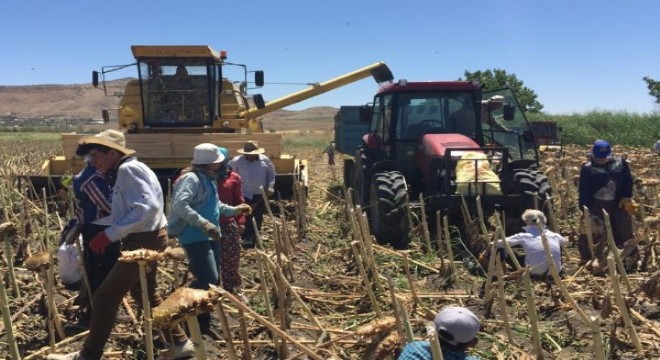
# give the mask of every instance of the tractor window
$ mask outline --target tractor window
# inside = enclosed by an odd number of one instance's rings
[[[373,116],[372,118],[371,131],[378,135],[382,141],[382,144],[389,144],[390,140],[390,130],[392,111],[391,107],[392,95],[386,95],[376,99],[375,102]]]
[[[213,91],[211,86],[215,71],[213,66],[208,66],[205,59],[191,60],[176,60],[168,64],[161,61],[145,61],[140,63],[140,70],[142,82],[142,93],[145,115],[143,120],[145,127],[169,127],[173,126],[192,127],[199,127],[211,124],[212,103],[210,101]]]
[[[514,114],[513,119],[504,119],[504,106],[495,108],[488,112],[487,110],[482,112],[487,121],[482,121],[482,126],[486,144],[492,143],[496,146],[501,146],[508,147],[512,159],[535,159],[537,156],[532,128],[528,122],[513,93],[510,89],[500,89],[482,93],[483,100],[493,99],[497,95],[501,96],[505,105],[509,107],[514,107]]]
[[[415,140],[425,134],[451,133],[456,132],[470,136],[474,134],[475,119],[474,102],[470,94],[462,93],[438,92],[439,93],[420,92],[399,94],[399,101],[396,134],[397,139],[404,140]]]

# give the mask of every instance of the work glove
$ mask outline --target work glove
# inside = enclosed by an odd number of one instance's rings
[[[219,227],[210,222],[206,222],[202,227],[202,229],[212,240],[217,240],[221,239],[221,233]]]
[[[268,197],[272,196],[275,192],[275,191],[273,187],[268,188],[265,192],[267,197]]]
[[[628,213],[632,215],[636,213],[638,206],[632,199],[624,197],[620,200],[619,204],[619,208],[623,209]]]
[[[239,214],[246,215],[250,215],[252,211],[252,209],[249,204],[244,204],[246,203],[236,206],[236,210],[238,213]]]
[[[61,245],[62,243],[71,244],[78,238],[80,233],[80,229],[77,219],[72,219],[67,222],[61,233],[59,244]]]
[[[89,245],[90,249],[94,252],[98,254],[103,254],[105,251],[107,247],[111,242],[111,241],[107,236],[104,230],[103,232],[98,233],[91,241]]]

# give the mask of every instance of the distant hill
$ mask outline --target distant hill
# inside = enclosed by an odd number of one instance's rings
[[[91,119],[100,119],[102,109],[113,109],[118,107],[120,98],[113,96],[106,96],[101,88],[95,88],[90,84],[5,86],[0,86],[0,116],[10,116],[18,118]],[[333,118],[338,109],[326,106],[320,106],[298,111],[278,110],[263,117],[264,128],[268,130],[331,130],[333,126]],[[131,79],[118,79],[106,83],[107,93],[111,94],[123,91],[125,84]]]

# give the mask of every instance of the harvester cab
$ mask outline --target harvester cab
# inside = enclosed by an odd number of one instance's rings
[[[207,46],[133,46],[132,50],[138,70],[138,79],[129,82],[122,96],[117,115],[120,129],[133,133],[161,132],[169,127],[171,132],[241,132],[245,129],[250,132],[261,133],[262,129],[260,122],[255,118],[246,119],[240,112],[255,108],[261,109],[265,107],[262,95],[248,95],[248,73],[254,74],[253,84],[261,88],[264,84],[264,71],[249,72],[246,65],[227,62],[227,55],[225,51],[217,52]],[[93,72],[92,84],[98,86],[100,79],[106,94],[105,75],[130,65],[117,66],[103,67],[101,72]],[[229,67],[240,67],[243,71],[243,81],[237,82],[224,77],[224,70]]]
[[[369,208],[371,230],[381,243],[390,243],[397,248],[405,248],[409,241],[409,224],[404,213],[411,201],[416,201],[421,193],[428,209],[426,214],[434,214],[438,210],[448,215],[461,214],[462,197],[466,200],[471,211],[476,208],[475,201],[478,195],[487,215],[497,210],[506,210],[507,216],[518,221],[521,211],[546,199],[550,192],[546,177],[538,172],[538,155],[532,131],[512,92],[508,88],[483,93],[481,83],[462,81],[432,82],[412,82],[401,81],[383,85],[375,96],[369,119],[362,119],[370,122],[369,132],[362,137],[362,144],[354,158],[346,160],[345,183],[354,190],[354,202]]]
[[[117,113],[118,126],[125,134],[127,147],[136,150],[138,157],[158,174],[166,194],[171,180],[190,163],[193,146],[206,141],[226,148],[234,155],[248,140],[256,141],[276,167],[275,191],[283,199],[292,198],[297,184],[307,189],[308,179],[307,160],[283,152],[282,133],[264,133],[261,119],[263,115],[370,76],[379,83],[392,80],[392,73],[384,62],[378,62],[266,103],[260,95],[248,94],[249,85],[264,86],[264,72],[248,70],[246,65],[227,62],[226,51],[217,52],[208,46],[199,45],[181,46],[151,46],[139,45],[131,47],[135,62],[129,65],[103,67],[100,72],[93,72],[92,80],[93,86],[101,86],[107,95],[120,97]],[[81,158],[75,156],[78,139],[85,134],[62,134],[63,155],[46,160],[40,174],[27,176],[37,195],[45,186],[50,195],[60,187],[61,177],[78,173],[85,164]],[[109,74],[130,67],[137,68],[137,77],[129,80],[123,92],[111,92],[106,78]],[[240,81],[229,80],[226,74],[240,74]],[[111,121],[108,109],[101,111],[105,122]],[[253,74],[255,78],[248,80],[248,74]]]

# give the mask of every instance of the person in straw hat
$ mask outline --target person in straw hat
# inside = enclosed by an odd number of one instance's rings
[[[91,294],[99,287],[118,259],[120,250],[118,242],[110,244],[102,255],[92,251],[89,247],[91,240],[108,226],[102,225],[94,223],[99,219],[109,216],[111,209],[111,196],[112,192],[107,175],[91,164],[91,158],[86,158],[87,165],[80,173],[73,177],[73,188],[76,204],[74,223],[75,227],[67,227],[68,232],[73,230],[73,234],[63,234],[63,239],[70,243],[78,238],[78,233],[82,234],[83,244],[83,260],[90,285]],[[125,146],[125,138],[123,133],[112,129],[108,129],[94,136],[104,138],[120,146]],[[89,317],[91,308],[88,304],[82,303],[82,320],[87,321]],[[79,297],[86,302],[91,300],[83,288]]]
[[[480,322],[477,316],[467,308],[454,306],[448,306],[438,313],[434,319],[434,323],[438,338],[442,351],[443,359],[448,360],[477,360],[482,359],[478,356],[465,354],[468,349],[475,346],[478,342],[477,335],[481,328]],[[397,360],[431,360],[433,358],[429,341],[415,341],[406,345]]]
[[[143,248],[158,251],[164,251],[168,239],[166,228],[167,222],[164,213],[163,193],[157,177],[151,169],[134,157],[135,151],[100,134],[97,136],[85,136],[78,141],[77,155],[88,157],[92,166],[108,175],[113,191],[110,215],[107,219],[108,227],[94,236],[89,245],[90,250],[102,255],[112,243],[119,243],[123,252]],[[102,358],[104,346],[112,330],[118,309],[124,296],[130,291],[135,298],[141,298],[139,278],[139,269],[136,263],[117,262],[112,268],[106,278],[93,295],[92,302],[95,310],[91,315],[89,333],[80,351],[62,355],[50,354],[47,359],[57,359],[72,360],[78,359],[95,360]],[[171,344],[171,359],[194,355],[194,347],[181,328],[177,326],[165,333]],[[152,307],[156,307],[161,301],[155,290],[156,286],[157,262],[148,263],[147,280],[148,296]]]
[[[232,216],[251,212],[250,206],[246,204],[231,206],[220,202],[218,192],[217,182],[220,176],[219,170],[225,158],[216,145],[209,143],[204,143],[195,146],[191,165],[182,171],[182,175],[175,181],[174,186],[171,210],[168,219],[169,223],[168,230],[170,236],[177,237],[179,242],[185,250],[191,272],[195,276],[195,280],[191,283],[191,287],[199,289],[208,289],[210,284],[218,286],[219,280],[218,268],[220,263],[221,249],[221,229],[219,225],[220,216]],[[210,335],[210,313],[205,313],[198,316],[201,332]]]
[[[245,202],[252,207],[252,214],[246,218],[247,227],[243,235],[243,247],[248,248],[255,247],[255,233],[252,223],[252,217],[256,220],[257,230],[260,230],[262,225],[266,199],[261,195],[260,187],[262,186],[267,196],[274,194],[275,176],[275,167],[269,158],[264,154],[265,149],[260,147],[256,141],[247,141],[242,149],[236,151],[240,154],[232,159],[229,164],[235,172],[239,174],[243,182],[243,195]]]

